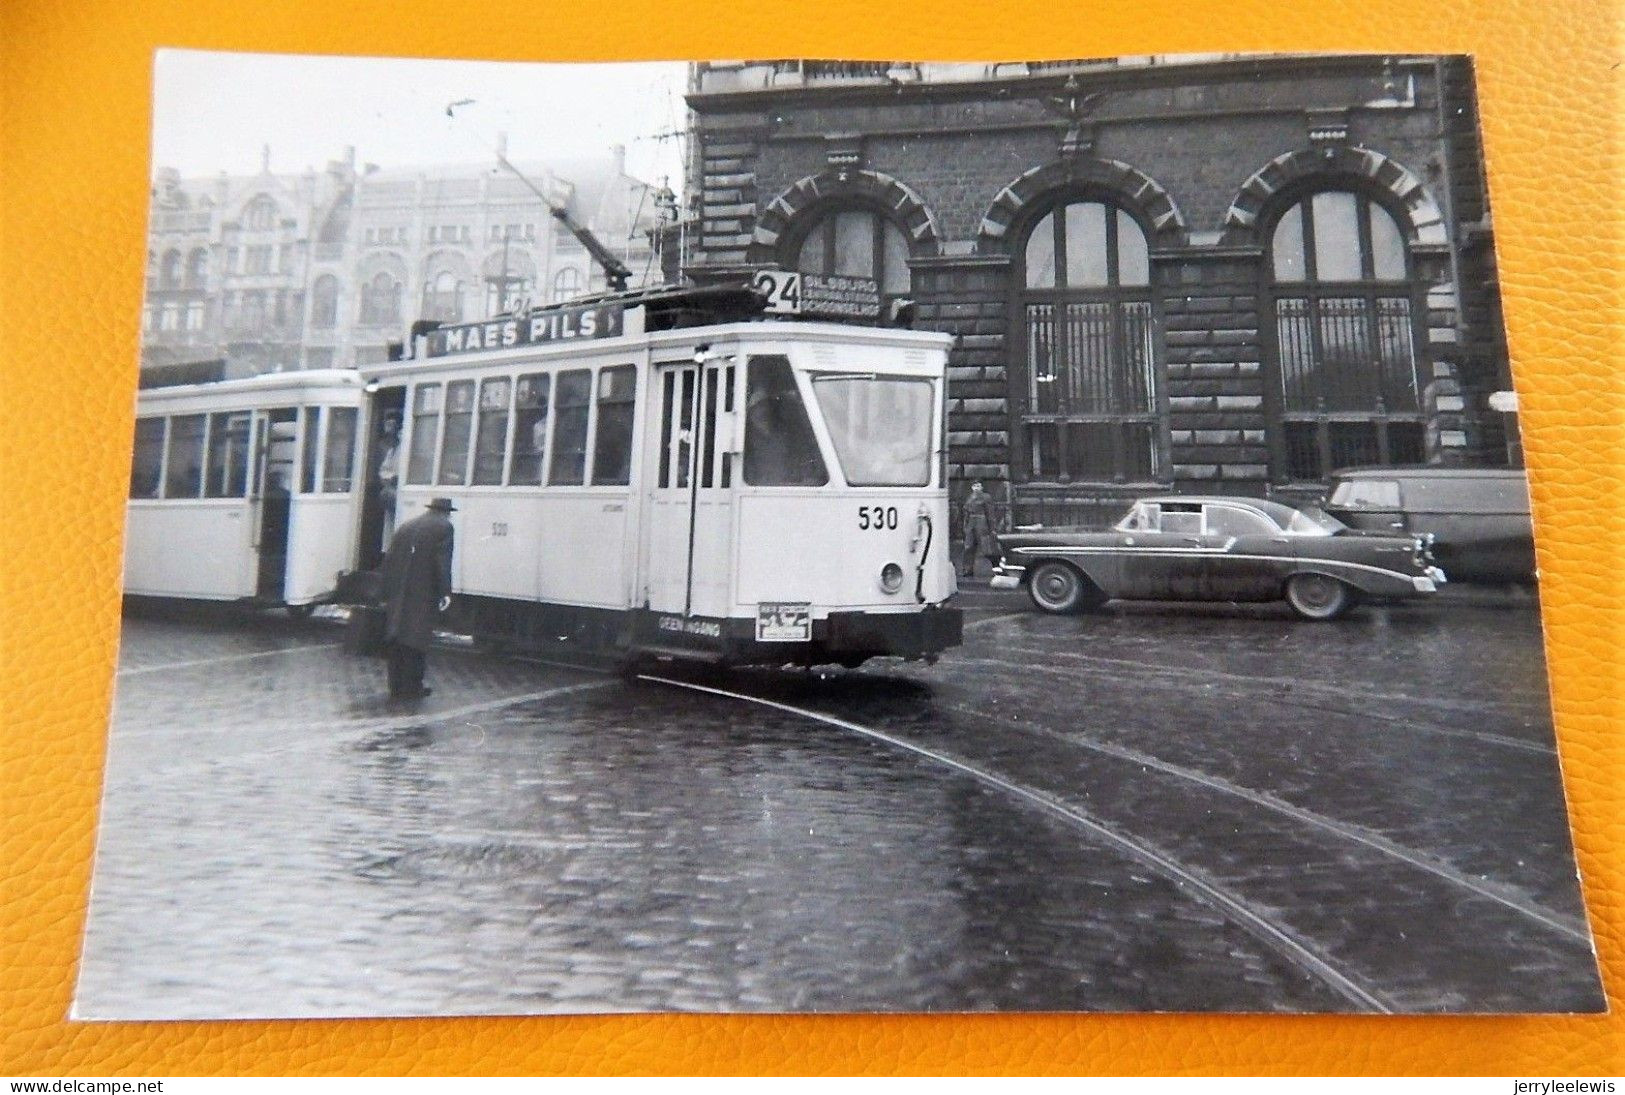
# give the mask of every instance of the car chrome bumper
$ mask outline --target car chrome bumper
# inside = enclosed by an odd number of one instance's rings
[[[1025,568],[1000,565],[995,567],[990,583],[990,588],[996,590],[1014,590],[1019,588]]]
[[[1438,587],[1446,583],[1447,579],[1442,569],[1435,567],[1428,567],[1425,576],[1412,577],[1412,584],[1417,593],[1431,593],[1436,592]]]

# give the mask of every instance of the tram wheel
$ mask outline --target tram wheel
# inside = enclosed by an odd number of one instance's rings
[[[1103,603],[1106,598],[1098,588],[1073,567],[1065,563],[1051,561],[1041,564],[1031,576],[1028,586],[1029,595],[1034,604],[1043,611],[1056,614],[1072,614]]]
[[[1288,604],[1302,618],[1318,621],[1331,620],[1344,613],[1352,604],[1354,599],[1350,587],[1336,579],[1321,574],[1305,573],[1292,576],[1287,583],[1285,591]]]

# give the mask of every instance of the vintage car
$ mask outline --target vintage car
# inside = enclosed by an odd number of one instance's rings
[[[1026,587],[1035,605],[1050,613],[1071,613],[1115,599],[1158,600],[1265,601],[1284,599],[1297,614],[1310,620],[1329,620],[1342,614],[1362,595],[1386,598],[1426,596],[1435,592],[1446,576],[1433,562],[1426,537],[1354,531],[1313,506],[1298,508],[1251,497],[1152,497],[1135,502],[1115,527],[1105,531],[1034,529],[999,535],[1002,557],[991,584],[996,590]]]
[[[1535,581],[1535,554],[1528,486],[1524,471],[1514,468],[1460,468],[1425,466],[1345,469],[1332,475],[1323,509],[1353,528],[1432,536],[1432,552],[1453,581],[1527,585]]]

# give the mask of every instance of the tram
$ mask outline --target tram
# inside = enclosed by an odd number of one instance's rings
[[[241,602],[264,606],[284,606],[296,616],[333,597],[341,571],[351,566],[358,513],[358,447],[364,396],[361,378],[351,370],[315,370],[140,390],[138,394],[124,561],[124,590],[131,596]]]
[[[750,289],[690,288],[628,293],[460,325],[419,324],[401,359],[363,367],[373,423],[401,422],[397,518],[415,516],[434,496],[455,504],[454,584],[461,624],[486,645],[535,649],[565,644],[637,660],[652,657],[694,658],[729,664],[858,664],[875,655],[929,660],[961,639],[945,480],[946,364],[951,335],[763,315],[764,296]],[[374,567],[385,545],[378,514],[362,515],[356,564]],[[377,425],[370,428],[369,467],[387,442]]]

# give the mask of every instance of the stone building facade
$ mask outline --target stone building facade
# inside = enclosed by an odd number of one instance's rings
[[[1465,58],[1362,55],[1170,58],[976,65],[885,62],[748,61],[695,65],[689,99],[693,121],[685,272],[698,281],[730,280],[767,266],[876,277],[886,295],[915,301],[918,325],[956,334],[950,381],[950,459],[957,490],[974,478],[1000,482],[1018,521],[1088,520],[1149,489],[1309,496],[1340,465],[1425,462],[1508,462],[1508,423],[1487,405],[1490,393],[1510,388],[1470,65]]]
[[[149,238],[147,299],[143,319],[143,369],[188,379],[188,373],[235,376],[303,368],[347,367],[385,360],[388,343],[401,341],[414,319],[476,320],[523,300],[546,303],[605,288],[605,277],[576,238],[550,215],[549,203],[569,210],[633,271],[633,285],[660,278],[650,233],[661,220],[653,189],[626,173],[621,149],[598,161],[521,166],[525,180],[501,168],[461,165],[390,169],[356,165],[353,150],[321,171],[282,175],[271,170],[268,150],[257,175],[191,179],[160,169],[155,180]]]

